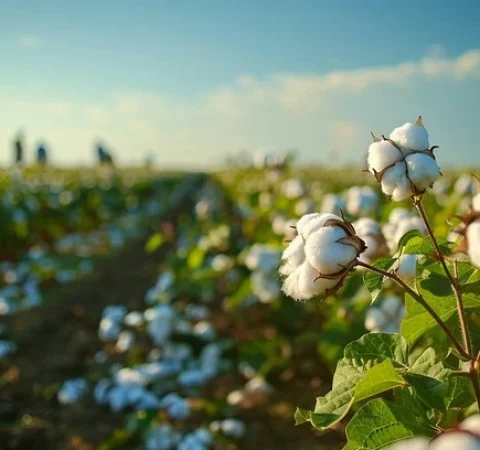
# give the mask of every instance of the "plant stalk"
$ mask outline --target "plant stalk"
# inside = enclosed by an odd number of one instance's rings
[[[466,352],[448,327],[440,318],[420,294],[413,289],[403,280],[394,273],[383,270],[370,265],[359,260],[357,260],[357,265],[364,267],[378,274],[391,279],[397,283],[401,287],[418,303],[427,311],[442,329],[458,352],[465,360],[472,360],[473,358]]]
[[[423,206],[421,197],[414,198],[413,202],[425,225],[440,262],[449,280],[456,299],[458,313],[460,325],[465,351],[470,355],[473,355],[469,329],[468,326],[463,305],[462,296],[457,273],[453,276],[448,267],[444,256],[441,251],[440,247],[434,233]],[[469,356],[469,360],[473,358],[473,356]]]

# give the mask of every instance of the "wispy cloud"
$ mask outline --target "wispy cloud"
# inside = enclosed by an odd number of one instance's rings
[[[333,71],[325,74],[273,74],[267,77],[240,76],[228,84],[186,99],[166,97],[157,92],[132,91],[113,94],[107,100],[92,102],[82,100],[79,95],[55,98],[52,94],[26,92],[24,98],[13,97],[2,99],[4,106],[0,112],[0,131],[11,135],[19,125],[28,125],[28,132],[41,134],[57,149],[69,149],[58,153],[65,162],[74,156],[87,162],[91,156],[90,146],[94,136],[102,136],[115,147],[122,161],[140,160],[143,150],[159,149],[166,152],[157,161],[164,162],[202,163],[214,161],[223,153],[244,148],[253,150],[263,146],[271,148],[299,147],[307,152],[311,159],[327,155],[359,161],[363,157],[362,148],[368,144],[372,114],[387,127],[397,124],[398,119],[412,119],[419,113],[436,117],[440,103],[462,113],[461,105],[456,103],[456,89],[460,89],[462,80],[480,79],[480,49],[473,49],[453,58],[447,58],[442,51],[430,51],[427,56],[416,61],[401,62],[394,65]],[[426,81],[435,80],[441,83],[442,94],[434,107],[414,89],[418,82],[426,87]],[[439,123],[435,133],[441,134],[445,126]],[[448,136],[443,136],[442,144],[449,145]],[[469,113],[479,108],[474,103]]]
[[[38,48],[42,46],[44,42],[43,39],[36,35],[32,34],[25,34],[20,36],[19,36],[17,40],[17,45],[22,48],[29,49],[33,49]]]

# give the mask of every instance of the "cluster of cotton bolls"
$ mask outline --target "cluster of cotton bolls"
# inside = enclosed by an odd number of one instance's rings
[[[441,175],[436,159],[433,152],[435,147],[430,148],[427,131],[423,125],[421,117],[414,123],[407,123],[400,127],[394,129],[388,138],[378,138],[374,136],[374,141],[368,149],[368,169],[381,185],[383,192],[392,198],[396,202],[405,200],[415,195],[423,194]]]
[[[390,446],[390,450],[449,450],[453,449],[474,450],[480,450],[480,413],[467,418],[460,423],[456,428],[444,431],[432,440],[421,437],[417,437],[400,441]]]
[[[365,327],[369,332],[384,333],[396,333],[399,331],[400,323],[405,314],[405,308],[402,299],[394,295],[390,295],[382,299],[377,300],[376,303],[368,308],[365,317]]]
[[[277,277],[276,272],[280,264],[281,256],[281,251],[265,245],[256,244],[249,249],[245,259],[245,264],[251,272],[250,279],[253,293],[261,303],[270,303],[278,299],[281,293],[281,284]]]

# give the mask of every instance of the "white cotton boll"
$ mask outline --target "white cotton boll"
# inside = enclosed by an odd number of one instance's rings
[[[305,250],[307,261],[315,268],[325,275],[336,273],[343,269],[357,257],[358,251],[354,246],[338,242],[341,239],[347,237],[346,231],[339,227],[333,226],[323,228],[311,234],[306,243]]]
[[[411,216],[411,212],[406,208],[400,207],[395,207],[390,213],[388,220],[390,224],[395,224],[399,221],[403,219],[409,218]]]
[[[429,443],[428,439],[421,437],[417,437],[415,438],[407,439],[400,441],[396,442],[390,446],[389,445],[389,450],[429,450]]]
[[[329,289],[337,285],[339,281],[335,279],[318,278],[319,276],[318,270],[313,267],[306,261],[297,269],[299,273],[297,284],[299,298],[293,297],[299,300],[306,300],[325,293]]]
[[[108,306],[103,310],[102,317],[107,317],[111,319],[112,320],[120,322],[123,321],[127,313],[127,308],[122,305],[112,305]]]
[[[138,410],[148,410],[159,409],[160,407],[160,402],[156,395],[148,391],[143,391],[142,395],[138,400],[135,405]]]
[[[394,190],[391,196],[392,201],[397,202],[403,201],[409,199],[413,194],[412,187],[410,182],[405,175],[400,181],[396,188]]]
[[[193,330],[192,330],[195,335],[200,338],[207,341],[211,341],[215,339],[216,335],[215,329],[213,325],[208,321],[201,321],[194,325]]]
[[[398,267],[396,270],[396,274],[405,281],[409,282],[415,279],[416,277],[417,255],[406,254],[399,257],[398,262]]]
[[[105,317],[100,321],[99,330],[99,338],[105,341],[112,341],[116,340],[119,335],[121,331],[121,327],[119,323],[113,320],[109,317]]]
[[[463,173],[456,181],[453,189],[455,193],[458,197],[467,197],[473,195],[475,188],[475,182],[469,174]]]
[[[479,434],[480,436],[480,414],[476,414],[469,417],[460,423],[459,427],[461,430],[468,431]]]
[[[133,311],[128,314],[125,317],[124,321],[125,325],[133,327],[138,327],[144,324],[144,318],[142,313],[138,311]]]
[[[146,380],[140,371],[131,368],[125,367],[117,371],[115,375],[115,382],[119,385],[130,385],[137,384],[142,385],[146,384]]]
[[[479,193],[475,195],[472,200],[472,207],[474,211],[479,211],[480,213],[480,193]]]
[[[431,185],[440,177],[440,171],[436,160],[424,153],[415,153],[407,157],[406,160],[409,178],[418,190],[423,191],[427,189]]]
[[[399,297],[395,296],[389,296],[381,302],[381,307],[382,311],[386,313],[395,318],[403,314],[403,302]]]
[[[346,208],[348,212],[352,215],[358,215],[362,214],[366,215],[372,213],[376,208],[378,204],[378,200],[377,193],[369,186],[357,187],[359,186],[354,186],[347,191],[347,197]]]
[[[58,401],[62,404],[71,404],[76,402],[85,395],[88,389],[88,384],[86,380],[82,378],[78,378],[65,381],[61,389],[58,393]]]
[[[260,270],[267,272],[273,272],[278,269],[282,255],[282,251],[263,245],[256,244],[251,247],[248,253],[245,260],[245,264],[251,271]]]
[[[395,190],[403,181],[406,177],[406,163],[402,161],[397,163],[392,167],[386,170],[383,174],[381,182],[382,191],[387,195],[392,195]]]
[[[284,234],[285,226],[287,221],[286,217],[280,214],[276,214],[272,219],[272,230],[275,234],[279,236],[283,236]]]
[[[369,172],[380,172],[385,169],[385,168],[402,160],[403,156],[402,152],[398,149],[388,140],[382,140],[372,143],[369,147],[367,160]]]
[[[301,199],[296,203],[295,208],[295,214],[299,216],[300,216],[311,213],[315,210],[315,203],[312,201],[308,199]]]
[[[480,219],[477,219],[467,227],[466,236],[468,243],[468,254],[472,262],[475,266],[480,267]]]
[[[303,185],[300,180],[296,179],[291,179],[284,181],[282,185],[282,190],[285,196],[289,199],[296,199],[302,196],[305,192]]]
[[[273,274],[267,273],[260,271],[256,271],[251,274],[250,278],[253,292],[258,298],[262,303],[270,303],[276,300],[280,296],[281,292],[281,287],[278,279]]]
[[[425,127],[416,125],[412,123],[406,123],[403,125],[396,128],[391,132],[390,137],[395,143],[401,147],[404,154],[408,154],[412,151],[422,151],[428,149],[429,147],[428,133]]]
[[[454,449],[469,450],[480,450],[480,438],[471,435],[466,433],[460,432],[452,432],[441,435],[430,443],[429,450],[450,450]]]
[[[173,331],[173,324],[171,321],[165,320],[162,318],[157,318],[149,323],[147,327],[147,331],[149,335],[153,341],[157,346],[161,346],[168,341]]]
[[[279,270],[280,275],[288,276],[294,272],[305,260],[304,239],[300,236],[296,236],[284,251],[281,257],[283,263]]]
[[[338,216],[333,214],[321,213],[313,213],[302,216],[296,225],[298,234],[305,240],[313,233],[323,227],[327,221],[332,220],[343,220]]]
[[[119,334],[118,339],[116,345],[116,349],[120,352],[125,352],[131,349],[135,344],[135,336],[133,332],[126,330],[128,331],[123,331]]]
[[[252,394],[263,394],[261,395],[271,394],[274,390],[272,386],[261,376],[255,376],[245,384],[245,392]]]
[[[237,390],[230,392],[227,397],[227,402],[229,405],[236,406],[242,403],[245,398],[245,393],[241,390]]]
[[[386,317],[384,312],[380,308],[374,307],[370,307],[367,311],[365,317],[365,321],[364,325],[367,330],[373,332],[380,332],[384,327],[386,323]]]
[[[239,420],[235,419],[225,419],[221,424],[221,431],[227,436],[239,439],[243,437],[245,433],[245,427],[244,423]]]
[[[222,254],[217,254],[211,261],[211,266],[214,271],[219,272],[225,272],[232,268],[234,263],[232,259],[226,255]]]
[[[336,194],[330,193],[331,194],[326,194],[323,198],[321,209],[325,213],[329,213],[337,215],[341,214],[341,210],[345,210],[345,200],[341,196]]]

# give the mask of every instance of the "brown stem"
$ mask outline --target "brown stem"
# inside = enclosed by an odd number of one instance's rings
[[[427,311],[442,329],[458,352],[464,359],[469,360],[473,359],[463,348],[446,324],[441,319],[420,294],[414,290],[403,280],[394,273],[383,270],[370,265],[359,260],[358,259],[356,265],[364,267],[383,276],[391,279],[404,289],[409,295]]]
[[[451,285],[456,299],[460,325],[465,350],[469,355],[473,354],[468,325],[465,314],[465,311],[463,306],[462,295],[458,279],[458,275],[457,273],[453,276],[447,266],[445,258],[436,239],[422,203],[422,197],[415,197],[413,202],[423,221],[424,222],[431,240],[435,248],[437,255]],[[457,267],[455,266],[455,272],[457,272]]]

